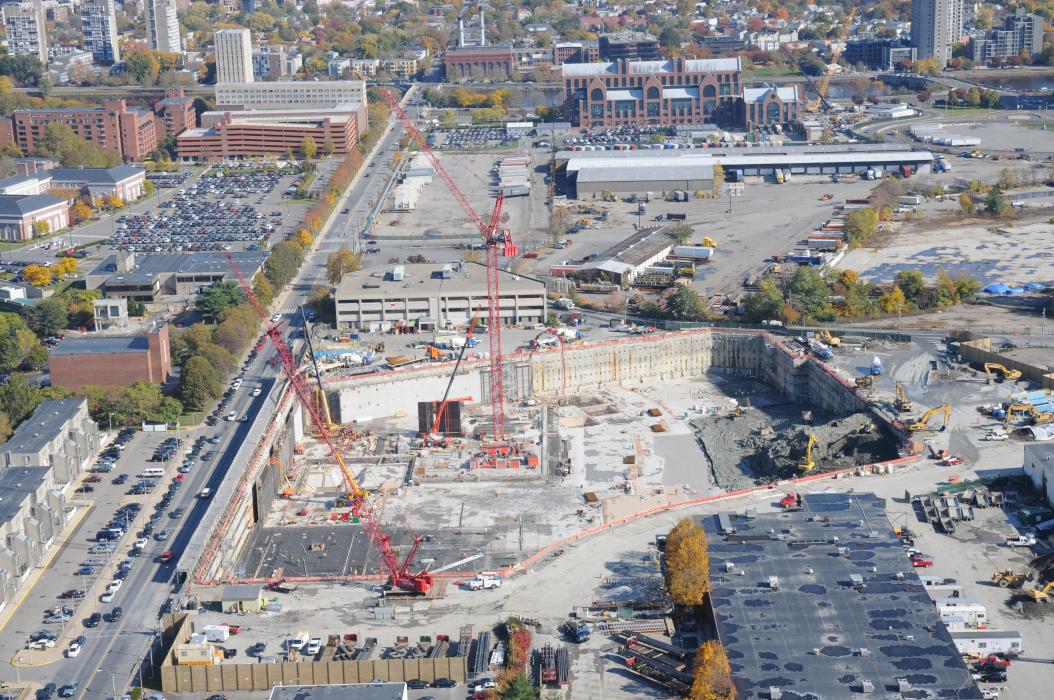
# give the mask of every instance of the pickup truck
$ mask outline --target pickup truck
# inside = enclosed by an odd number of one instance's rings
[[[1032,535],[1028,534],[1029,535],[1020,535],[1014,538],[1008,538],[1005,544],[1009,547],[1029,547],[1034,546],[1037,542],[1036,538]]]
[[[494,588],[500,588],[501,584],[501,579],[496,574],[482,573],[469,581],[469,589],[474,591],[481,590],[488,590]]]

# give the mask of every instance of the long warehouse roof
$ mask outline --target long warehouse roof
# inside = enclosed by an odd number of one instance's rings
[[[713,180],[713,163],[695,164],[673,168],[670,163],[643,165],[635,163],[606,163],[599,167],[589,164],[579,169],[576,182],[582,184],[594,182],[629,182],[663,180],[685,181],[690,180]]]
[[[893,164],[908,162],[925,163],[932,162],[933,154],[927,151],[893,151],[835,152],[821,153],[784,151],[776,153],[752,153],[738,149],[736,153],[669,150],[649,152],[644,151],[566,152],[567,173],[574,173],[588,169],[609,171],[646,168],[661,170],[681,170],[695,166],[711,166],[718,162],[724,167],[791,164],[801,165],[879,163]]]

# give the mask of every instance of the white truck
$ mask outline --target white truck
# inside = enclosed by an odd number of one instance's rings
[[[1005,544],[1009,547],[1031,547],[1037,543],[1036,537],[1030,534],[1025,534],[1012,538],[1008,538]]]
[[[564,297],[555,300],[553,303],[554,308],[560,309],[566,311],[570,311],[574,309],[575,305],[572,299]]]
[[[481,572],[469,581],[469,589],[474,591],[501,588],[501,579],[496,572]]]

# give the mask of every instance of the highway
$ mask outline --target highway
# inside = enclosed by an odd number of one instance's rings
[[[275,368],[266,364],[274,351],[267,345],[244,373],[244,385],[233,397],[228,410],[250,416],[251,423],[221,421],[215,426],[179,433],[186,449],[198,435],[220,435],[220,443],[205,447],[217,451],[216,459],[196,464],[167,511],[182,508],[187,512],[178,522],[165,516],[157,528],[169,527],[173,535],[168,542],[152,542],[138,559],[113,603],[101,606],[107,613],[113,605],[120,605],[125,613],[118,622],[104,622],[95,629],[83,629],[80,614],[67,625],[89,639],[77,659],[64,658],[45,666],[6,669],[2,676],[10,682],[30,680],[39,684],[77,682],[81,688],[75,698],[108,699],[138,683],[140,673],[149,674],[150,653],[160,649],[157,633],[161,609],[172,594],[173,564],[162,565],[155,559],[166,549],[181,553],[211,502],[196,497],[205,486],[215,489],[229,474],[236,475],[240,466],[231,463],[256,420],[269,421],[284,383],[277,381]],[[389,165],[404,129],[395,121],[336,207],[338,211],[320,237],[314,250],[308,254],[298,277],[275,304],[282,311],[290,330],[301,326],[300,314],[294,312],[316,285],[326,285],[325,260],[329,253],[343,245],[355,248],[360,245],[358,227],[381,192]],[[0,648],[14,662],[28,632],[39,629],[40,600],[54,604],[60,591],[84,586],[86,582],[69,575],[43,575],[6,626]],[[54,562],[83,559],[88,538],[94,535],[92,514],[105,522],[118,504],[128,501],[105,478],[92,497],[98,501],[95,512],[84,519],[56,556]],[[133,476],[148,464],[145,459],[166,433],[150,434],[139,433],[121,458],[119,465]],[[130,547],[135,531],[140,529],[178,466],[172,463],[169,476],[161,480],[158,493],[147,501],[136,523],[113,555],[117,560]],[[251,397],[251,389],[258,386],[264,389],[260,397]]]

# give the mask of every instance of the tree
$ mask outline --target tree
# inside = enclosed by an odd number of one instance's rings
[[[675,240],[679,245],[683,245],[691,241],[694,234],[694,229],[689,225],[685,224],[681,224],[671,229],[670,233]]]
[[[305,136],[302,141],[300,149],[303,158],[307,160],[313,160],[316,154],[317,154],[318,148],[316,141],[310,136]]]
[[[225,309],[239,305],[245,301],[245,294],[236,281],[219,281],[202,291],[195,304],[196,309],[206,320],[216,321]]]
[[[878,213],[874,208],[866,207],[851,211],[846,217],[844,230],[850,247],[858,247],[866,244],[874,234],[877,229],[879,218]]]
[[[269,280],[262,274],[257,274],[253,281],[253,288],[254,294],[259,302],[265,306],[269,306],[273,300],[274,294],[274,290]]]
[[[962,192],[959,196],[958,201],[962,213],[969,215],[973,215],[977,209],[973,198],[966,192]]]
[[[744,306],[746,319],[755,323],[780,318],[780,312],[784,302],[783,297],[773,280],[765,279],[761,283],[758,291],[747,296]]]
[[[520,671],[501,683],[497,697],[501,700],[538,700],[540,693],[538,689],[533,685],[524,672]]]
[[[72,206],[71,211],[73,217],[76,222],[82,222],[91,218],[93,214],[92,208],[84,202],[79,200]]]
[[[116,151],[105,149],[93,143],[80,138],[69,125],[57,122],[47,124],[43,136],[37,144],[36,150],[38,154],[59,158],[64,167],[82,167],[103,168],[114,167],[122,162],[121,155]]]
[[[892,290],[881,296],[879,300],[879,308],[885,313],[901,313],[908,310],[908,305],[903,291],[895,285]]]
[[[30,309],[28,316],[28,324],[31,330],[40,337],[54,336],[68,326],[68,309],[66,301],[60,297],[53,296],[42,300]]]
[[[919,296],[925,285],[925,280],[921,272],[914,270],[904,270],[895,275],[894,282],[902,291],[907,300],[917,304]]]
[[[1009,210],[1009,205],[1005,199],[995,187],[987,193],[985,200],[985,210],[989,215],[999,217],[1004,216]]]
[[[689,700],[736,700],[736,691],[726,650],[718,641],[711,640],[704,643],[697,651],[694,662],[693,679],[692,685],[688,696]]]
[[[33,223],[34,237],[41,237],[49,235],[51,232],[51,226],[49,222],[41,220],[39,220]]]
[[[222,393],[223,380],[217,368],[210,364],[205,357],[198,355],[190,358],[183,367],[181,375],[180,395],[183,405],[192,410],[201,410],[214,398]]]
[[[336,251],[328,256],[326,264],[327,278],[331,284],[337,285],[346,273],[358,271],[361,267],[363,258],[362,254],[351,250],[345,246]]]
[[[128,299],[128,312],[130,317],[141,317],[145,316],[147,311],[145,303],[141,301],[133,299]]]
[[[78,267],[78,262],[76,258],[67,256],[60,259],[53,267],[55,275],[59,278],[64,278],[76,274]]]
[[[682,321],[696,321],[706,319],[708,314],[706,305],[702,298],[688,286],[682,285],[676,285],[670,294],[663,296],[662,304],[667,315],[671,318]]]
[[[693,518],[685,517],[669,533],[665,548],[665,556],[667,587],[674,603],[678,605],[698,605],[702,603],[705,595],[710,589],[708,550],[707,538],[704,530]]]
[[[24,271],[24,276],[26,281],[33,286],[42,287],[49,285],[53,279],[53,274],[52,270],[41,265],[33,264],[27,266]]]
[[[41,400],[39,390],[31,385],[22,374],[16,374],[0,387],[0,409],[11,419],[12,423],[16,425],[20,423],[33,412]]]
[[[0,442],[6,442],[13,433],[13,429],[10,417],[7,414],[0,412]]]
[[[310,232],[302,228],[297,233],[296,242],[305,249],[310,247],[314,239]]]
[[[115,195],[107,195],[105,199],[105,203],[108,208],[115,211],[124,207],[125,203],[121,198]]]

